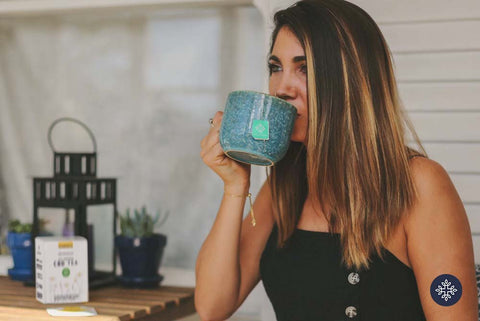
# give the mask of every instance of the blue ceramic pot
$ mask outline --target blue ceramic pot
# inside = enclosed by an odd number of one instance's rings
[[[164,248],[167,243],[167,237],[162,234],[155,234],[148,237],[133,238],[119,235],[115,237],[115,244],[118,250],[122,271],[122,276],[120,280],[125,286],[142,287],[148,287],[157,286],[162,281],[163,277],[158,274],[159,269],[162,260]]]
[[[296,108],[288,102],[273,96],[267,94],[250,91],[233,91],[228,96],[220,130],[220,143],[223,150],[227,156],[240,162],[256,165],[267,166],[272,166],[282,158],[286,153],[288,149],[293,128],[297,113]]]
[[[14,264],[14,267],[8,270],[8,274],[10,278],[14,280],[23,281],[28,280],[33,278],[32,267],[32,250],[31,233],[20,233],[8,232],[7,237],[7,245],[11,252]]]

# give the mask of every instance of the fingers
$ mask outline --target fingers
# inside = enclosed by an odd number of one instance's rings
[[[217,111],[212,119],[213,120],[210,128],[210,132],[214,132],[217,131],[217,133],[220,129],[220,127],[223,115],[223,112],[219,111]]]
[[[201,148],[201,152],[200,154],[203,159],[206,154],[210,152],[213,147],[218,144],[219,146],[219,135],[220,127],[223,115],[223,112],[217,111],[213,118],[211,122],[210,127],[208,134],[204,137],[200,143]],[[220,146],[220,153],[224,154],[223,153]]]
[[[200,155],[203,159],[206,154],[211,152],[212,148],[216,145],[220,146],[219,136],[217,132],[217,135],[213,135],[209,134],[202,140],[203,144]]]
[[[225,155],[221,146],[219,142],[216,143],[209,147],[209,149],[205,151],[202,158],[204,162],[208,165],[220,165],[223,161],[226,156]]]

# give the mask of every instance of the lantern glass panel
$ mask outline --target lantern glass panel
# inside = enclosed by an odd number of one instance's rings
[[[70,224],[74,224],[75,218],[75,213],[71,210],[66,209],[62,208],[48,208],[44,207],[38,209],[38,214],[39,220],[45,222],[44,226],[41,227],[43,231],[40,232],[46,232],[50,235],[55,236],[64,236],[64,231],[66,220],[66,216],[68,212],[70,220]]]
[[[112,271],[113,267],[114,240],[113,229],[114,222],[113,205],[108,204],[104,205],[89,206],[87,209],[87,224],[93,227],[93,256],[94,266],[96,271]]]

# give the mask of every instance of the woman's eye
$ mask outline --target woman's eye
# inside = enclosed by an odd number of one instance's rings
[[[275,64],[269,63],[268,65],[269,73],[271,74],[282,70],[281,67],[281,66]]]
[[[300,71],[305,74],[307,74],[307,68],[306,64],[300,66]]]

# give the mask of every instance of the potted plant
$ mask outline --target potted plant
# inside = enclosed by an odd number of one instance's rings
[[[119,279],[123,285],[131,287],[155,287],[163,280],[163,276],[158,273],[159,268],[161,264],[164,248],[167,243],[167,236],[163,234],[154,233],[154,227],[163,225],[169,215],[168,211],[163,213],[160,221],[160,212],[154,217],[148,213],[145,206],[140,209],[134,209],[134,215],[130,216],[130,209],[127,209],[125,216],[119,215],[121,234],[115,237],[115,245],[118,250],[122,271],[122,275]]]
[[[32,246],[31,235],[32,223],[22,223],[18,220],[10,220],[8,223],[7,244],[13,259],[14,264],[13,268],[8,269],[8,274],[12,280],[25,281],[33,278],[32,267]]]
[[[8,270],[8,274],[12,280],[25,281],[33,279],[32,266],[32,261],[33,253],[31,236],[32,224],[30,223],[22,223],[17,219],[8,221],[7,245],[13,258],[14,266]],[[45,232],[44,229],[47,221],[41,218],[39,226],[40,235],[49,235],[50,233]]]

